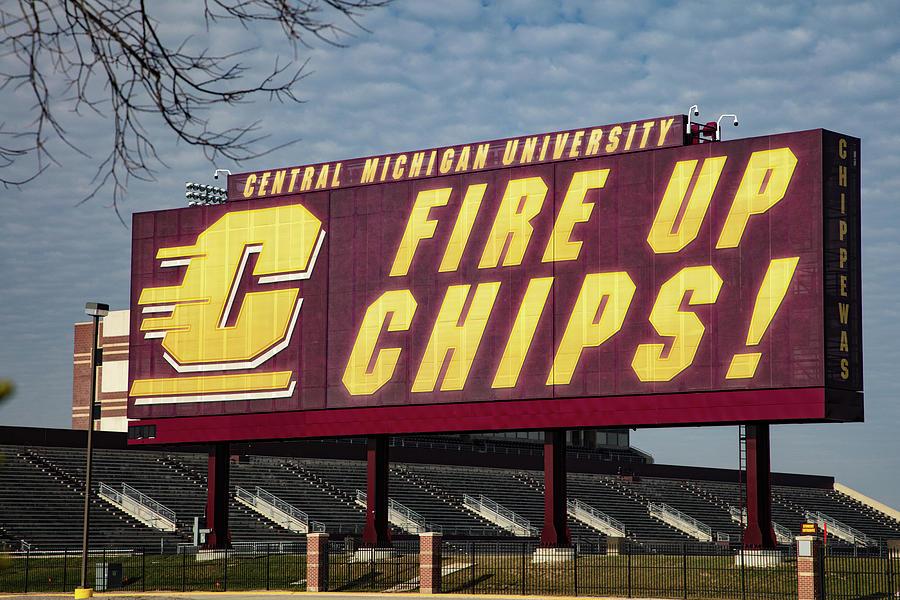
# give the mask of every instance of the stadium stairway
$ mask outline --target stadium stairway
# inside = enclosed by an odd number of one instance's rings
[[[567,524],[573,541],[580,539],[587,541],[595,542],[606,538],[604,533],[591,527],[568,515],[567,518]],[[543,481],[543,473],[528,471],[513,472],[513,477],[529,488],[535,491],[540,495],[541,505],[540,521],[537,522],[542,524],[544,515],[543,510],[543,506],[545,489]],[[573,498],[569,492],[568,498]]]
[[[0,522],[9,537],[27,542],[34,549],[80,548],[82,537],[84,496],[83,491],[84,482],[70,473],[64,473],[40,455],[41,448],[3,447],[4,460],[0,472]],[[129,548],[177,544],[183,538],[179,535],[152,529],[93,495],[91,517],[93,546]]]
[[[871,519],[891,529],[894,533],[894,537],[900,538],[900,520],[895,518],[859,501],[852,497],[836,489],[827,491],[827,495],[837,502],[842,504],[854,512],[865,515]]]
[[[457,498],[432,485],[430,481],[414,471],[415,466],[406,464],[397,464],[391,467],[390,494],[399,502],[415,510],[425,518],[428,523],[440,524],[443,533],[450,535],[489,536],[502,536],[507,534],[500,528],[469,509]]]
[[[229,530],[232,542],[269,542],[296,541],[304,538],[300,535],[283,528],[237,501],[231,492],[229,503]],[[166,455],[166,462],[183,478],[200,487],[204,492],[204,505],[207,476],[206,475],[207,457],[203,455],[175,454]],[[231,465],[233,474],[235,465]]]
[[[696,493],[681,480],[661,478],[642,478],[622,483],[631,487],[637,493],[650,501],[664,503],[693,518],[712,529],[714,541],[717,533],[724,533],[732,540],[736,541],[740,539],[741,532],[738,524],[733,520],[726,509]]]
[[[627,538],[646,547],[656,543],[684,543],[696,540],[669,525],[655,519],[649,515],[648,506],[649,501],[633,490],[624,486],[618,477],[603,475],[570,472],[568,476],[568,491],[570,497],[576,498],[618,520],[624,524],[627,532]]]
[[[527,520],[539,531],[542,526],[544,518],[544,504],[543,491],[518,478],[519,470],[489,468],[481,469],[468,469],[463,467],[412,465],[407,465],[407,469],[430,481],[440,492],[443,497],[451,498],[461,506],[464,493],[474,496],[484,495]],[[572,538],[595,542],[602,534],[570,518],[568,524]]]
[[[324,489],[309,479],[304,471],[293,460],[267,457],[248,457],[246,460],[232,466],[231,475],[231,484],[253,492],[257,486],[272,494],[308,515],[310,521],[317,521],[323,523],[329,533],[355,533],[361,530],[364,519],[364,511],[348,498]]]
[[[900,539],[900,524],[893,523],[885,516],[884,520],[874,519],[869,511],[855,509],[849,502],[841,502],[839,493],[832,490],[809,488],[777,486],[777,494],[783,498],[787,496],[804,509],[823,513],[832,518],[858,530],[875,540]]]
[[[729,505],[739,509],[743,504],[740,485],[736,482],[707,481],[691,480],[691,486],[696,490],[702,490],[701,494],[709,496],[710,500],[720,505],[728,506]],[[802,508],[792,502],[773,493],[771,506],[772,510],[772,520],[795,534],[799,534],[801,525],[804,521],[804,513]]]

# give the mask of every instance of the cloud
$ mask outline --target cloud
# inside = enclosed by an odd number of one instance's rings
[[[206,31],[200,13],[190,2],[153,3],[172,40],[192,34],[195,45],[210,41],[217,54],[254,46],[260,49],[246,58],[251,75],[264,74],[279,53],[296,66],[309,57],[309,75],[297,90],[306,104],[253,103],[211,113],[218,124],[237,127],[258,120],[273,146],[300,138],[299,142],[243,166],[220,161],[215,166],[239,171],[333,160],[678,113],[699,102],[704,122],[726,112],[738,112],[742,127],[725,131],[727,139],[822,127],[862,137],[864,298],[867,422],[861,425],[774,426],[774,463],[778,469],[835,474],[840,481],[899,506],[900,486],[890,465],[871,458],[898,454],[894,428],[900,417],[892,373],[900,358],[897,298],[900,286],[898,253],[900,122],[895,103],[900,91],[900,7],[888,2],[763,3],[538,1],[474,2],[400,2],[365,15],[343,49],[317,44],[294,55],[277,30],[265,28],[245,33],[235,22],[219,22]],[[70,423],[72,322],[82,320],[85,300],[107,301],[115,308],[127,307],[130,238],[103,197],[75,206],[90,188],[90,163],[57,144],[51,147],[63,165],[27,188],[4,190],[0,204],[0,305],[5,306],[0,317],[0,377],[11,376],[20,384],[15,398],[0,410],[0,423],[66,427]],[[159,171],[156,183],[132,181],[123,213],[127,224],[133,211],[183,206],[184,181],[211,182],[212,167],[195,148],[178,143],[154,121],[152,134],[170,168]],[[662,461],[735,466],[736,428],[679,429],[637,431],[635,441]],[[109,120],[66,115],[64,124],[94,156],[103,156],[110,136]],[[1,92],[6,122],[27,122],[29,101],[23,91]]]

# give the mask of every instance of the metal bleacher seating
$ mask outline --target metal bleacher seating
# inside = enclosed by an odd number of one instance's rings
[[[25,542],[34,549],[81,548],[84,498],[83,493],[83,464],[81,470],[64,471],[45,458],[35,448],[0,446],[3,458],[0,468],[0,524],[8,537]],[[94,534],[92,546],[119,547],[155,547],[176,544],[183,540],[180,535],[153,530],[120,510],[95,497],[92,503],[91,521]],[[71,467],[79,457],[78,450],[68,449],[69,455],[66,465]],[[80,451],[80,459],[84,461],[84,451]]]
[[[406,465],[409,471],[430,482],[447,496],[460,503],[464,494],[475,496],[484,495],[527,520],[534,526],[540,528],[544,517],[544,504],[543,493],[533,485],[517,477],[519,471],[489,468],[481,469],[472,469],[464,467],[424,465]],[[595,541],[601,534],[570,518],[568,524],[572,537]]]
[[[83,448],[0,445],[0,544],[41,549],[79,548],[81,539],[85,452]],[[93,478],[95,492],[101,482],[114,487],[127,483],[175,512],[178,529],[175,533],[152,529],[99,497],[93,500],[92,525],[94,544],[106,546],[168,548],[191,543],[193,518],[203,514],[206,501],[207,454],[142,450],[100,449],[95,450]],[[390,497],[419,515],[427,525],[452,536],[498,537],[512,534],[462,504],[464,495],[484,495],[541,528],[544,514],[543,475],[541,471],[422,463],[396,462],[390,464]],[[730,534],[732,545],[740,539],[740,527],[728,510],[742,506],[739,484],[732,482],[569,472],[567,495],[623,523],[629,539],[648,547],[665,543],[695,543],[695,538],[649,515],[648,504],[661,501],[718,532]],[[231,464],[231,484],[252,491],[258,486],[307,514],[310,520],[323,523],[327,532],[335,535],[360,535],[364,526],[364,510],[356,501],[356,490],[366,490],[366,462],[355,460],[242,456]],[[832,489],[775,485],[772,493],[773,520],[796,534],[808,511],[818,511],[877,540],[900,538],[900,522]],[[232,497],[229,510],[229,525],[233,542],[301,542],[305,536],[282,528]],[[573,539],[592,542],[604,539],[602,533],[570,517],[569,526]]]
[[[650,517],[646,499],[623,486],[617,477],[593,474],[569,473],[568,480],[568,494],[620,521],[625,525],[628,538],[639,543],[657,542],[674,543],[682,543],[692,540],[692,538],[668,525]]]
[[[711,528],[713,534],[722,533],[732,536],[734,540],[739,540],[741,532],[738,523],[733,521],[727,510],[696,493],[680,480],[661,478],[637,478],[630,480],[622,480],[622,485],[630,487],[638,494],[649,500],[666,504],[690,516]]]
[[[248,457],[246,461],[231,466],[231,486],[239,486],[252,491],[258,486],[294,507],[306,513],[310,520],[324,523],[329,533],[358,533],[362,531],[364,511],[347,497],[341,496],[319,486],[302,471],[295,460],[269,457]]]
[[[859,503],[836,491],[817,488],[811,488],[780,486],[774,486],[774,493],[783,498],[787,497],[806,510],[824,513],[830,517],[861,532],[875,540],[895,539],[900,537],[900,523],[886,517],[879,519],[870,511],[860,510]]]

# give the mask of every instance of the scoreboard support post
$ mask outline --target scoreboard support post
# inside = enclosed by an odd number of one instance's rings
[[[387,547],[391,546],[388,515],[389,493],[388,487],[389,473],[389,459],[388,455],[389,439],[388,435],[377,435],[368,437],[367,460],[367,479],[366,522],[362,540],[364,547]]]
[[[567,547],[571,546],[570,534],[567,525],[567,491],[566,482],[567,476],[566,453],[566,430],[562,429],[545,430],[544,441],[545,514],[543,526],[540,537],[540,545],[546,548]]]
[[[776,549],[776,539],[772,523],[771,495],[772,491],[770,465],[770,445],[769,424],[747,424],[746,431],[747,482],[747,522],[744,533],[744,547],[768,549]]]
[[[210,448],[208,460],[207,491],[206,518],[207,526],[210,530],[206,538],[205,549],[218,549],[231,547],[228,526],[229,485],[230,469],[230,458],[229,445],[226,441],[213,444]]]

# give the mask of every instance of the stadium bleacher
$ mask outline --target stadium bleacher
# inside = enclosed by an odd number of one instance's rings
[[[420,442],[390,462],[390,497],[418,514],[425,522],[454,537],[497,537],[512,535],[464,505],[463,495],[485,495],[539,527],[543,521],[543,474],[533,452],[477,453],[478,464],[467,464],[476,455],[466,446],[440,448],[433,440],[425,453]],[[641,465],[642,475],[634,476],[635,464],[626,462],[627,474],[616,473],[614,464],[601,460],[570,460],[567,494],[623,523],[629,539],[650,548],[655,544],[697,542],[690,535],[649,515],[649,503],[665,503],[738,543],[741,529],[728,510],[743,505],[736,472],[660,465]],[[261,488],[322,523],[331,535],[360,535],[364,524],[364,510],[356,501],[356,490],[366,490],[366,462],[321,456],[333,454],[338,445],[326,445],[314,457],[241,454],[232,459],[230,477],[232,496],[228,512],[232,542],[302,542],[304,534],[288,531],[235,499],[234,490],[238,486],[251,491]],[[172,548],[191,544],[193,517],[203,515],[206,499],[207,456],[200,452],[168,449],[131,449],[108,447],[95,449],[92,479],[95,492],[101,483],[114,487],[128,484],[176,513],[177,532],[155,530],[99,497],[93,498],[92,527],[94,544],[103,546]],[[79,546],[81,539],[85,450],[71,445],[0,445],[0,544],[51,549]],[[808,510],[822,513],[877,540],[900,539],[900,522],[830,487],[829,479],[810,476],[786,476],[785,482],[773,485],[773,520],[797,534]],[[570,517],[569,526],[573,539],[593,542],[604,539],[601,532]],[[511,461],[522,459],[521,467],[513,467]],[[395,536],[404,532],[393,526]]]

